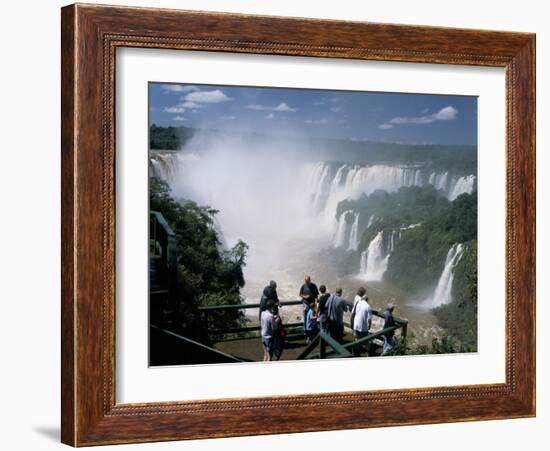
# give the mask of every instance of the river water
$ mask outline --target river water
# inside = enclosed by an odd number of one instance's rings
[[[433,338],[440,337],[443,331],[438,325],[435,317],[420,299],[413,299],[406,293],[389,283],[382,281],[367,281],[359,274],[339,275],[339,269],[330,258],[330,251],[326,250],[316,252],[303,241],[299,243],[281,244],[281,249],[288,249],[288,254],[278,261],[284,264],[274,266],[262,273],[258,273],[253,266],[245,270],[246,284],[242,292],[246,303],[258,303],[263,289],[271,279],[276,280],[278,287],[278,294],[281,301],[291,301],[299,299],[299,291],[305,275],[310,275],[312,279],[318,286],[324,284],[332,294],[337,287],[343,288],[343,297],[352,303],[359,286],[366,288],[370,303],[373,309],[383,312],[390,301],[395,305],[394,315],[398,317],[409,321],[408,332],[411,343],[424,344],[430,344]],[[302,306],[286,306],[281,309],[281,315],[285,323],[302,322]],[[246,312],[251,324],[256,323],[258,312],[254,309],[250,309]],[[382,329],[383,320],[374,316],[373,321],[373,330]],[[347,313],[344,320],[349,321],[349,313]]]

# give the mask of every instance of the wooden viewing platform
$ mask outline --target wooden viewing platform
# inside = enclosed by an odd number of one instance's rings
[[[283,324],[287,335],[282,360],[303,360],[310,359],[343,358],[370,354],[369,350],[388,332],[400,330],[401,336],[406,339],[408,325],[408,321],[394,316],[395,326],[374,331],[367,336],[357,340],[353,336],[350,323],[344,322],[345,332],[343,343],[338,342],[328,334],[321,331],[307,344],[302,332],[304,322],[298,322]],[[260,325],[238,328],[211,330],[209,326],[209,316],[216,311],[259,309],[261,304],[245,304],[199,307],[206,329],[214,340],[214,348],[218,349],[236,356],[241,356],[247,360],[260,360],[263,353],[260,335]],[[279,302],[281,307],[302,305],[302,300]],[[384,314],[377,310],[372,309],[373,315],[384,319]]]

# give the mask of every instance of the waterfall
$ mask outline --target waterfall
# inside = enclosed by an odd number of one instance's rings
[[[451,177],[449,172],[431,172],[419,166],[411,165],[407,166],[379,164],[361,166],[357,165],[341,165],[337,168],[329,163],[321,162],[315,164],[307,165],[305,169],[308,176],[313,209],[316,214],[323,213],[324,218],[329,224],[335,219],[338,203],[346,199],[358,199],[362,194],[369,195],[376,190],[384,190],[388,192],[394,192],[403,187],[432,185],[437,189],[443,191],[448,198],[452,200],[462,193],[471,193],[474,188],[476,175],[467,175],[459,177]]]
[[[373,223],[375,219],[375,216],[373,215],[371,215],[368,221],[367,228],[370,228]]]
[[[319,175],[317,179],[313,181],[314,190],[313,191],[313,208],[315,212],[319,212],[323,209],[330,190],[329,179],[330,181],[331,170],[330,166],[326,165],[322,165],[322,170]]]
[[[368,248],[361,253],[360,268],[360,275],[367,280],[381,280],[387,268],[390,255],[395,249],[398,242],[402,237],[404,231],[414,228],[421,224],[413,224],[390,230],[383,231],[379,231],[373,240],[369,244]]]
[[[445,264],[437,285],[432,296],[425,301],[425,303],[428,307],[432,308],[452,302],[452,286],[454,278],[454,274],[453,271],[462,256],[464,248],[463,244],[457,243],[451,247],[447,254]]]
[[[472,193],[474,186],[476,177],[473,175],[469,175],[467,176],[463,176],[458,178],[450,191],[448,198],[452,201],[457,198],[460,194],[467,193]]]
[[[349,210],[344,212],[339,216],[338,223],[333,239],[333,247],[337,248],[344,247],[346,241],[347,235],[348,224],[347,219],[348,214],[353,213]]]
[[[374,281],[381,280],[388,264],[389,254],[386,254],[386,250],[384,246],[384,242],[383,231],[380,231],[370,243],[367,249],[361,253],[360,271],[365,280]]]
[[[443,172],[445,173],[431,173],[429,177],[429,181],[428,183],[432,185],[438,190],[442,190],[446,192],[447,192],[448,176],[448,172]]]
[[[353,251],[357,250],[357,249],[359,245],[359,237],[358,230],[360,213],[356,212],[355,214],[354,212],[354,219],[353,223],[351,227],[349,243],[348,250]]]
[[[150,167],[152,175],[160,178],[168,182],[170,182],[176,175],[178,171],[178,166],[177,155],[173,153],[156,153],[150,157]]]
[[[391,232],[387,248],[387,252],[390,253],[394,251],[396,243],[397,240],[401,238],[402,233],[402,229],[395,229],[391,231]]]
[[[164,178],[163,175],[163,169],[161,164],[157,159],[151,158],[150,159],[150,167],[152,175],[156,177]]]
[[[178,179],[180,172],[185,165],[192,164],[200,160],[199,155],[194,153],[186,153],[171,151],[150,151],[150,159],[149,159],[151,174],[162,179],[170,184]]]

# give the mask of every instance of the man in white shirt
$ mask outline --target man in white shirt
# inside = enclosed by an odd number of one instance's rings
[[[261,335],[264,352],[264,361],[272,361],[275,345],[274,341],[278,328],[278,323],[272,312],[273,306],[273,302],[270,298],[266,303],[266,309],[262,311],[260,316],[261,322]]]
[[[358,293],[355,300],[351,315],[351,322],[355,337],[358,340],[368,335],[372,322],[372,308],[368,302],[368,298],[366,295],[366,290],[362,289],[362,294]],[[358,355],[365,350],[363,347],[356,346],[353,351]]]
[[[366,290],[364,287],[360,287],[358,290],[356,295],[354,299],[354,303],[353,307],[363,298],[366,296]]]

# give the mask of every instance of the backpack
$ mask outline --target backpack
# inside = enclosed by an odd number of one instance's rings
[[[334,321],[334,303],[335,295],[331,294],[326,303],[326,318],[327,324],[330,324],[330,322]]]

